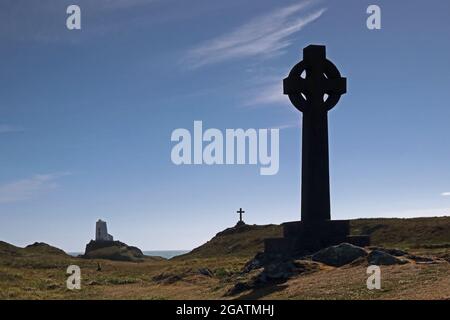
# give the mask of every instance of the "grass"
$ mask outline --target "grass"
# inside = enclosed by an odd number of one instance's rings
[[[256,252],[262,250],[263,238],[281,236],[281,226],[270,225],[266,226],[251,226],[238,232],[226,230],[189,254],[168,260],[156,259],[145,259],[141,262],[114,261],[99,259],[88,260],[69,256],[58,249],[41,244],[26,248],[19,248],[0,241],[0,299],[209,299],[417,299],[450,299],[450,264],[446,262],[430,265],[411,263],[404,265],[382,267],[382,290],[367,290],[365,283],[367,276],[365,263],[335,268],[322,265],[319,271],[297,276],[284,283],[246,291],[236,296],[226,296],[227,291],[238,281],[246,281],[251,275],[240,273],[245,264]],[[446,244],[450,243],[450,218],[428,218],[424,219],[364,219],[351,221],[353,233],[368,233],[372,235],[374,245],[392,247],[408,248],[414,254],[439,256],[450,260],[450,248]],[[72,264],[81,267],[82,289],[71,291],[66,288],[66,268]],[[202,274],[199,269],[211,270],[211,275]],[[97,271],[97,263],[101,264],[101,271]]]
[[[436,247],[450,247],[450,217],[435,217],[433,218],[424,218],[402,219],[395,218],[385,219],[359,219],[350,221],[353,234],[370,234],[374,245],[385,246],[390,247],[395,246],[401,248],[416,248],[425,246]]]
[[[450,248],[450,217],[435,217],[437,218],[387,219],[389,218],[365,219],[350,220],[351,232],[353,235],[365,234],[371,235],[372,245],[379,246],[406,248]],[[211,240],[187,254],[175,258],[177,259],[234,256],[243,257],[247,257],[255,254],[259,251],[263,251],[264,239],[267,238],[282,237],[282,226],[278,225],[273,225],[253,226],[249,225],[242,228],[235,229],[231,228],[219,233]]]
[[[224,257],[228,256],[241,257],[246,257],[251,256],[262,250],[264,245],[263,243],[265,238],[278,237],[282,236],[282,228],[278,225],[266,225],[262,226],[256,225],[248,225],[237,229],[231,228],[219,233],[209,241],[203,245],[193,250],[189,253],[175,258],[176,259],[214,257]]]

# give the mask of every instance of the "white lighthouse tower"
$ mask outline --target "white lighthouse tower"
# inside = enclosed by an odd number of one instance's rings
[[[107,233],[107,226],[106,222],[99,219],[96,223],[96,235],[95,240],[98,241],[113,241],[113,236]]]

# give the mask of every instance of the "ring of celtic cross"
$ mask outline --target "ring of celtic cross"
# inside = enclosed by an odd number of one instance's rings
[[[320,64],[310,65],[307,61],[303,60],[296,64],[289,73],[288,77],[284,79],[284,94],[288,95],[291,102],[296,108],[302,112],[308,111],[312,108],[318,108],[323,111],[327,111],[333,108],[338,102],[342,94],[346,94],[346,78],[343,78],[335,65],[327,59],[323,59]],[[303,77],[301,76],[307,74]]]

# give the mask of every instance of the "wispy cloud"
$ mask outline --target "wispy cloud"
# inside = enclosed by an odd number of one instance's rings
[[[11,133],[20,132],[24,131],[24,128],[19,126],[4,124],[0,124],[0,134],[5,133]]]
[[[258,17],[228,33],[206,42],[190,50],[186,58],[187,64],[194,68],[208,64],[220,62],[226,60],[254,56],[270,56],[279,54],[293,42],[290,36],[299,31],[307,25],[318,19],[326,10],[325,8],[306,13],[299,17],[297,15],[315,2],[313,1],[306,1],[299,4],[293,5],[279,9],[272,13]]]
[[[440,194],[442,195],[440,196],[450,196],[450,192],[444,192]]]
[[[23,179],[18,180],[0,185],[0,203],[9,203],[33,199],[34,198],[39,195],[53,189],[57,187],[56,179],[57,180],[62,177],[71,174],[67,172],[60,173],[38,174],[29,178]]]
[[[271,127],[271,129],[277,129],[281,130],[295,128],[300,127],[300,121],[299,123],[291,122],[287,122],[289,123],[279,124]]]
[[[281,83],[282,76],[277,81],[273,81],[269,83],[255,84],[251,90],[246,93],[243,104],[246,106],[260,106],[270,104],[282,104],[289,105],[289,99],[283,94],[282,81]]]

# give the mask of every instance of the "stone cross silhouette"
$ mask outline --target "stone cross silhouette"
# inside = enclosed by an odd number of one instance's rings
[[[242,215],[242,214],[246,212],[241,208],[237,211],[236,212],[240,214],[239,222],[243,222]]]
[[[328,125],[327,112],[337,104],[342,94],[346,94],[346,78],[341,77],[340,73],[334,64],[326,58],[325,46],[311,45],[303,49],[303,60],[294,66],[283,83],[284,89],[284,94],[288,95],[291,102],[297,109],[303,113],[302,140],[302,165],[301,220],[306,223],[313,223],[331,219],[330,207],[329,170],[328,137]]]
[[[325,46],[311,45],[303,49],[304,59],[294,66],[283,83],[284,91],[294,106],[303,113],[302,142],[302,180],[301,203],[301,221],[283,222],[283,237],[277,238],[269,238],[264,240],[264,253],[291,256],[295,257],[315,252],[326,247],[346,242],[359,246],[370,246],[370,235],[350,235],[350,224],[348,220],[331,220],[330,207],[328,138],[328,127],[327,112],[337,104],[342,94],[346,93],[346,79],[342,77],[335,65],[326,58]]]

